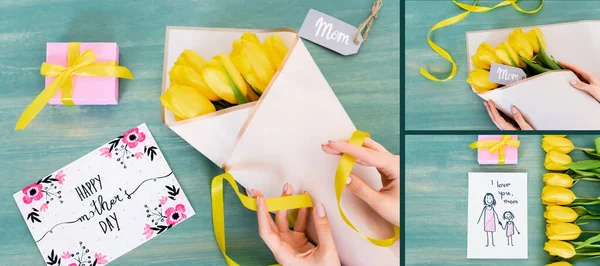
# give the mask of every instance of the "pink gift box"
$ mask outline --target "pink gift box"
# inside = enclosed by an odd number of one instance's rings
[[[77,105],[113,105],[118,103],[118,78],[112,77],[93,77],[79,76],[73,75],[73,102]],[[89,49],[93,51],[97,58],[97,62],[114,61],[118,63],[119,54],[119,50],[116,43],[88,43],[82,42],[80,45],[80,54]],[[68,62],[68,43],[47,43],[47,52],[46,62],[67,67]],[[50,100],[48,104],[62,105],[61,96],[61,90]],[[55,77],[46,77],[45,81],[46,87],[51,83]]]
[[[478,163],[484,165],[494,165],[499,164],[498,157],[499,153],[497,152],[493,154],[486,149],[478,149]],[[505,160],[505,164],[517,164],[518,160],[518,148],[506,145],[504,147]],[[478,135],[478,141],[487,140],[495,140],[500,141],[503,137],[500,135]],[[517,135],[512,135],[510,140],[518,140]]]

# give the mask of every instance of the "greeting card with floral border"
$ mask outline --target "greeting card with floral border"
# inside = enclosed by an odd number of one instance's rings
[[[195,214],[193,209],[146,125],[143,124],[128,131],[88,154],[49,175],[45,176],[14,194],[14,198],[34,239],[47,265],[93,266],[106,264],[156,236],[167,231],[179,223]]]

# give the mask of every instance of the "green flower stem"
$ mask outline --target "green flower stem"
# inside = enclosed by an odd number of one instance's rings
[[[584,232],[582,229],[582,233],[598,234],[600,234],[600,231],[589,231],[585,230]]]

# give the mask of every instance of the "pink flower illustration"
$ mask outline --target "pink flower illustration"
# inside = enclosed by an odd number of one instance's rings
[[[64,259],[68,259],[71,258],[71,253],[67,251],[66,251],[64,252],[63,253],[61,257]]]
[[[62,185],[64,181],[64,177],[66,176],[63,172],[63,170],[61,170],[55,175],[55,179],[57,179],[58,183]]]
[[[145,238],[148,239],[153,236],[154,231],[151,229],[149,224],[146,224],[144,230],[143,235],[147,237]]]
[[[34,183],[27,187],[22,190],[23,194],[24,192],[23,201],[24,203],[29,204],[35,200],[36,201],[40,200],[43,196],[42,188],[43,190],[43,188],[41,184]]]
[[[45,212],[48,208],[48,204],[45,203],[40,206],[40,211],[41,211]]]
[[[184,205],[180,204],[178,204],[174,209],[173,207],[166,209],[165,214],[167,217],[166,223],[169,225],[174,225],[187,218],[185,214],[185,209]]]
[[[165,205],[166,201],[167,203],[168,198],[165,196],[163,196],[159,201],[159,202],[161,205]]]
[[[102,253],[95,253],[95,257],[97,265],[98,264],[106,264],[108,261],[104,258],[106,258],[106,256],[101,254]]]
[[[101,152],[101,156],[103,156],[107,158],[111,158],[112,156],[111,151],[110,153],[110,149],[109,147],[105,147],[98,150]]]
[[[134,128],[124,133],[122,140],[129,148],[134,148],[137,146],[139,142],[143,142],[145,139],[145,135],[143,132],[139,132],[139,128]]]
[[[145,155],[141,152],[137,152],[136,154],[135,152],[135,157],[136,159],[140,159],[144,157],[142,156]]]

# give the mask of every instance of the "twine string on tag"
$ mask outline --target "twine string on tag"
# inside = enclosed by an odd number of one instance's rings
[[[358,27],[354,37],[354,42],[357,46],[359,44],[359,40],[358,38],[364,30],[364,34],[362,35],[363,39],[363,43],[366,40],[370,30],[372,24],[374,20],[377,16],[379,11],[382,6],[382,0],[376,0],[374,4],[372,6],[371,13],[367,19]]]

